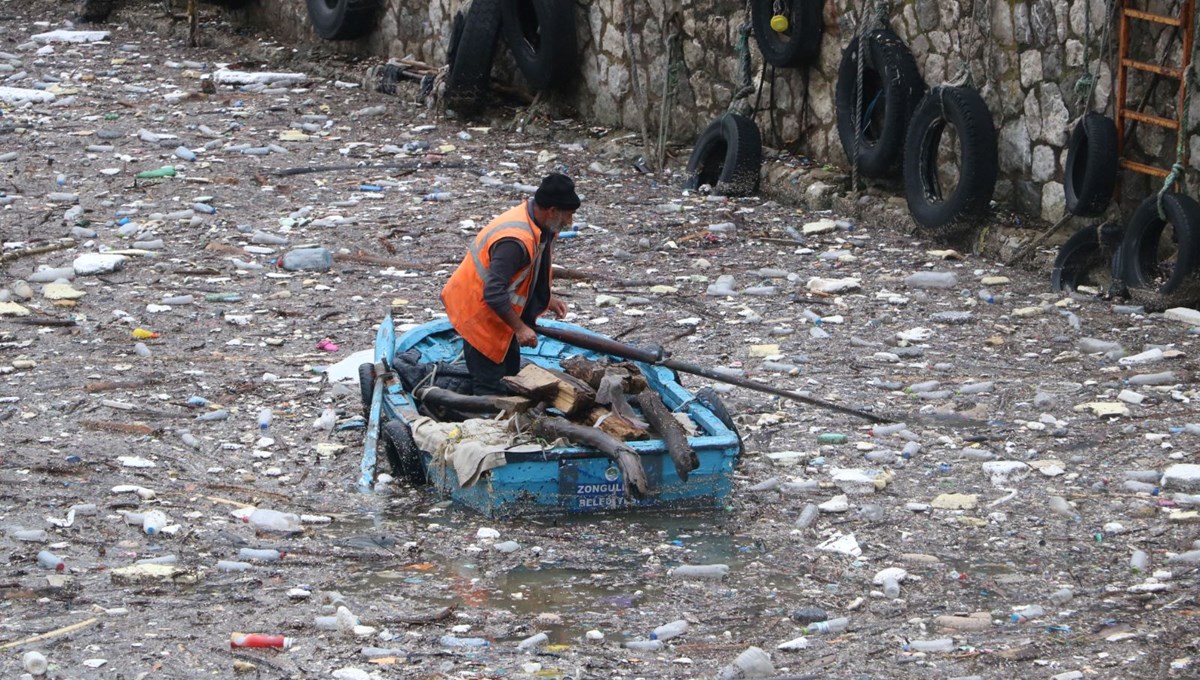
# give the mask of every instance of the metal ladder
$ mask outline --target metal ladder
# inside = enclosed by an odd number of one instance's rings
[[[1117,85],[1115,97],[1115,117],[1119,163],[1120,168],[1164,179],[1170,174],[1169,170],[1130,160],[1123,156],[1127,123],[1144,123],[1172,130],[1178,134],[1185,111],[1185,99],[1184,78],[1190,64],[1195,16],[1195,0],[1182,0],[1179,16],[1166,16],[1132,8],[1132,0],[1121,0],[1121,12],[1119,20],[1119,49],[1117,65]],[[1148,63],[1132,59],[1129,54],[1131,25],[1135,21],[1177,27],[1182,37],[1182,64],[1177,67]],[[1167,118],[1146,113],[1128,106],[1126,99],[1130,70],[1145,72],[1176,80],[1178,85],[1177,119]]]

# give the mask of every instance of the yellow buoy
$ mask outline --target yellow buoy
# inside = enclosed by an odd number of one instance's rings
[[[770,21],[770,26],[775,32],[782,33],[788,30],[789,26],[789,22],[786,16],[777,14],[772,17]]]

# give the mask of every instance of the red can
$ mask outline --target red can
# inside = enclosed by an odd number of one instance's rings
[[[293,639],[278,635],[263,634],[255,633],[248,634],[235,632],[230,634],[230,644],[231,648],[271,648],[286,649],[290,647]]]

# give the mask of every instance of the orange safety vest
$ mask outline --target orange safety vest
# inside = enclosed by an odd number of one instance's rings
[[[530,265],[515,274],[508,286],[511,303],[518,317],[525,307],[534,280],[538,277],[544,249],[541,231],[532,219],[532,201],[526,201],[499,215],[476,236],[463,259],[442,290],[441,297],[451,323],[466,342],[495,363],[501,363],[510,346],[515,331],[486,304],[483,295],[493,245],[502,239],[515,238],[523,245],[530,257]]]

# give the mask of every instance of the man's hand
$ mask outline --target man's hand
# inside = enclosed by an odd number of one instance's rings
[[[554,314],[557,319],[561,319],[565,317],[568,312],[567,305],[559,298],[557,296],[551,295],[547,310]]]
[[[526,347],[536,347],[538,343],[537,335],[529,326],[522,324],[515,329],[515,337],[519,346]]]

